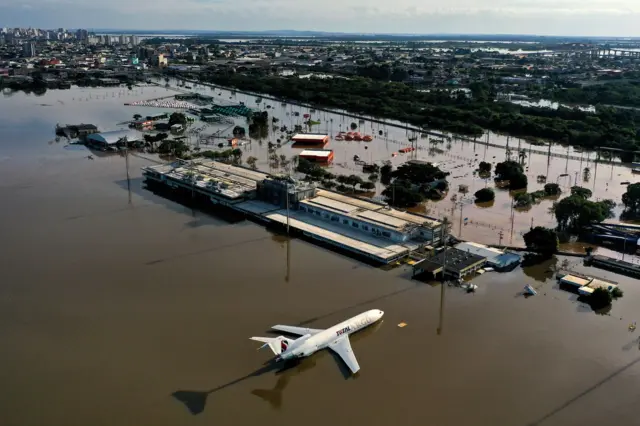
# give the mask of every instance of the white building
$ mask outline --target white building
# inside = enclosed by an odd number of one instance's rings
[[[298,209],[312,215],[317,219],[321,219],[355,230],[391,240],[400,243],[416,240],[434,244],[440,240],[441,222],[423,216],[392,209],[379,204],[319,189],[318,196],[300,202]]]

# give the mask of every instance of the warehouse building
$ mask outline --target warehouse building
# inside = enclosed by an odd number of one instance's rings
[[[418,262],[413,265],[413,277],[419,277],[429,279],[435,279],[443,276],[458,279],[462,278],[479,270],[485,265],[487,258],[479,255],[463,251],[456,248],[447,248],[445,256],[445,250],[441,251],[436,255]]]
[[[462,242],[455,246],[455,248],[461,251],[477,255],[487,259],[486,266],[492,267],[497,271],[507,271],[516,267],[521,261],[521,257],[517,254],[509,252],[505,252],[501,250],[477,243],[471,242]]]

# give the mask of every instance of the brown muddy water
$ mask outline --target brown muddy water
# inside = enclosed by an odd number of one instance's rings
[[[356,154],[365,162],[391,161],[395,168],[412,158],[438,163],[442,169],[451,173],[449,177],[450,189],[445,199],[437,202],[430,201],[416,210],[437,218],[449,217],[455,225],[451,231],[457,236],[488,244],[505,244],[524,247],[523,235],[532,225],[555,226],[555,219],[549,209],[558,198],[548,198],[527,209],[512,209],[514,192],[496,188],[496,200],[490,205],[473,204],[473,194],[481,188],[495,186],[492,179],[484,180],[472,172],[481,160],[496,164],[508,158],[505,148],[485,146],[478,142],[458,140],[441,143],[434,142],[432,137],[418,137],[417,150],[409,154],[399,154],[399,149],[412,146],[408,138],[416,135],[403,129],[365,119],[361,121],[344,115],[288,104],[222,89],[195,84],[191,90],[214,97],[216,102],[244,102],[247,106],[268,111],[271,116],[279,119],[277,127],[285,125],[292,129],[295,124],[303,125],[305,113],[321,124],[312,127],[311,131],[324,132],[334,136],[340,131],[348,131],[352,122],[356,124],[360,133],[373,135],[373,142],[337,141],[332,139],[326,147],[335,151],[335,161],[329,168],[336,174],[358,174],[366,178],[361,167],[353,160]],[[622,182],[636,182],[637,178],[628,167],[618,164],[595,164],[596,154],[558,145],[551,145],[551,153],[560,155],[569,154],[577,158],[569,160],[547,155],[548,146],[534,146],[525,141],[489,132],[488,139],[491,144],[510,147],[511,159],[518,160],[520,150],[526,154],[522,160],[529,181],[528,192],[543,189],[544,183],[537,183],[537,175],[547,176],[547,183],[556,182],[561,186],[565,197],[570,193],[570,187],[576,184],[593,190],[593,200],[611,199],[618,203],[626,189]],[[266,139],[261,143],[257,140],[242,148],[246,157],[251,156],[258,158],[257,166],[264,171],[273,171],[269,165]],[[290,157],[302,151],[285,143],[276,153]],[[270,130],[268,140],[274,143],[282,136],[281,132]],[[461,203],[464,194],[458,192],[460,185],[468,186],[467,202]],[[176,87],[178,81],[170,80],[171,87]],[[617,216],[623,210],[620,205],[616,210]],[[584,171],[588,166],[590,173],[585,176]],[[377,192],[384,188],[378,183]],[[450,199],[457,194],[457,202]],[[463,218],[469,219],[466,226]],[[504,239],[498,238],[501,231]],[[242,121],[235,123],[246,126]],[[211,131],[221,129],[215,126]],[[191,137],[192,144],[197,138]]]
[[[116,102],[89,103],[81,107],[37,107],[41,103],[56,104],[64,92],[49,92],[41,98],[21,95],[0,99],[0,149],[3,159],[0,163],[0,233],[2,240],[0,295],[0,422],[3,426],[166,425],[212,424],[313,425],[568,425],[637,424],[640,372],[639,334],[627,331],[627,324],[638,319],[638,281],[616,276],[626,293],[607,316],[597,315],[575,300],[575,296],[554,288],[550,264],[506,274],[489,273],[474,279],[479,291],[472,295],[447,286],[442,334],[437,336],[440,288],[410,280],[407,268],[385,272],[299,240],[288,241],[251,222],[230,223],[185,208],[141,189],[140,167],[148,163],[132,156],[128,186],[123,158],[116,156],[88,160],[86,151],[49,144],[55,122],[116,122],[131,115]],[[248,339],[277,323],[326,327],[372,307],[386,311],[383,324],[354,338],[353,347],[362,368],[358,377],[346,380],[335,358],[324,351],[281,373],[262,368],[269,356]],[[540,295],[526,299],[519,294],[526,282],[537,287]]]

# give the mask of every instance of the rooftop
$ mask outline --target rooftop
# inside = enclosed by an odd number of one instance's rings
[[[236,199],[243,197],[248,192],[254,191],[257,187],[258,182],[264,180],[267,176],[266,174],[244,168],[213,161],[209,162],[191,164],[187,162],[180,162],[164,165],[146,167],[145,170],[156,172],[177,180],[184,180],[195,179],[196,186],[200,188],[215,192],[227,198]]]
[[[329,157],[333,151],[329,149],[307,149],[302,151],[299,155],[302,156],[308,156],[325,157]]]
[[[116,144],[126,137],[128,142],[132,142],[137,141],[142,139],[141,133],[130,129],[126,130],[121,130],[98,133],[91,134],[87,136],[87,140],[99,143],[110,145]]]
[[[414,265],[414,269],[420,269],[427,271],[437,272],[437,266],[441,267],[445,264],[448,271],[460,272],[474,265],[487,260],[484,257],[462,251],[455,248],[447,248],[446,253],[446,260],[444,250],[430,258],[422,260]]]
[[[349,204],[358,208],[374,211],[378,213],[389,217],[389,221],[394,218],[417,225],[433,228],[441,225],[439,221],[414,213],[396,210],[384,204],[360,198],[352,197],[340,194],[335,192],[319,189],[317,193],[319,196],[346,204]]]
[[[301,141],[314,140],[312,141],[328,138],[328,134],[305,133],[301,133],[303,134],[297,134],[293,136],[292,140],[297,141]]]

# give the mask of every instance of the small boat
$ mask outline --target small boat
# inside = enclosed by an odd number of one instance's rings
[[[355,134],[353,138],[356,141],[362,141],[362,136],[358,133],[359,134]]]
[[[338,135],[334,137],[334,140],[341,141],[345,140],[343,139],[345,138],[341,135]]]
[[[530,295],[532,296],[537,295],[537,291],[530,285],[526,285],[524,288],[524,292],[526,295]]]
[[[366,142],[371,142],[373,140],[372,136],[368,135],[366,135],[362,137],[362,140]]]
[[[344,140],[349,141],[353,141],[354,139],[353,135],[348,134],[344,136]]]

